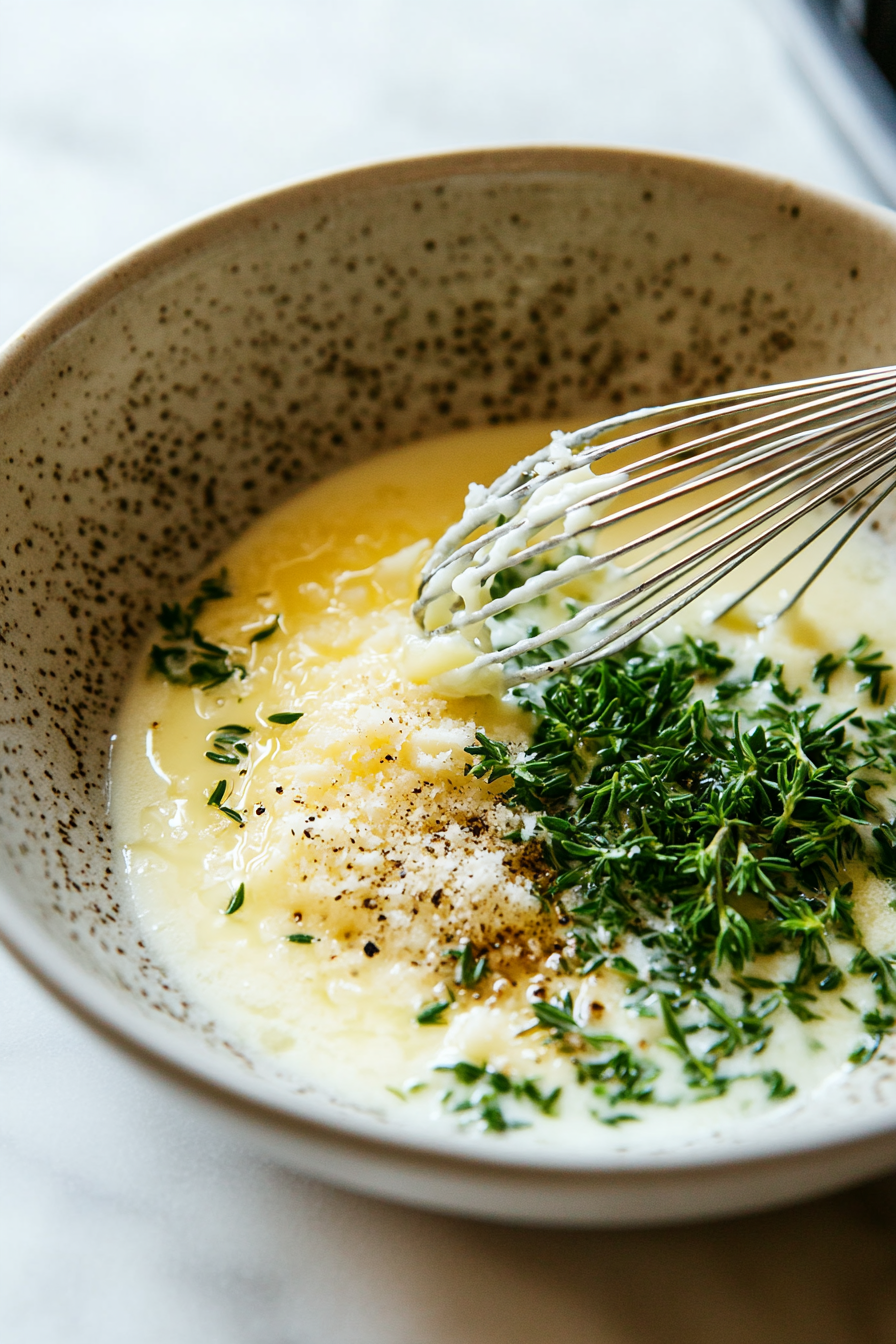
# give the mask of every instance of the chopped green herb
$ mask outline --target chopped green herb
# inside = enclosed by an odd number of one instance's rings
[[[771,660],[764,656],[757,663],[749,679],[737,679],[718,683],[714,689],[715,700],[723,702],[742,695],[756,685],[770,678],[775,670]]]
[[[457,1102],[453,1089],[442,1095],[442,1100],[455,1113],[471,1113],[471,1118],[479,1120],[487,1131],[498,1132],[527,1127],[528,1122],[517,1119],[508,1119],[503,1110],[502,1101],[509,1099],[528,1102],[546,1116],[553,1116],[562,1091],[558,1086],[548,1093],[543,1093],[536,1078],[515,1078],[486,1064],[478,1064],[465,1060],[461,1060],[452,1065],[438,1065],[434,1071],[452,1073],[459,1085],[471,1090]]]
[[[487,1066],[474,1064],[468,1061],[462,1060],[453,1065],[437,1066],[436,1072],[453,1072],[460,1083],[470,1085],[479,1081],[486,1073]]]
[[[269,625],[254,633],[250,639],[250,644],[254,644],[268,639],[280,628],[280,614],[278,614]]]
[[[858,1046],[849,1056],[849,1061],[855,1065],[862,1065],[870,1061],[877,1052],[885,1036],[891,1033],[896,1022],[892,1013],[881,1013],[878,1009],[863,1015],[862,1021],[868,1034],[867,1042]]]
[[[556,1108],[561,1096],[562,1089],[558,1086],[547,1093],[543,1093],[535,1080],[530,1078],[513,1085],[516,1095],[527,1098],[544,1114],[550,1116],[556,1114]]]
[[[247,758],[249,754],[249,747],[245,739],[254,729],[240,725],[230,724],[214,731],[213,736],[214,750],[205,752],[206,757],[214,763],[231,766],[240,764],[240,758]]]
[[[234,660],[232,651],[207,641],[196,628],[196,621],[207,603],[231,596],[226,570],[222,569],[218,577],[201,581],[198,592],[187,605],[163,603],[156,617],[164,633],[165,644],[152,646],[150,653],[151,666],[172,683],[198,687],[208,690],[228,680],[235,674],[247,676],[246,668]]]
[[[403,1088],[387,1085],[385,1089],[402,1101],[407,1101],[410,1096],[417,1092],[426,1088],[427,1084],[423,1081],[417,1081],[405,1085]]]
[[[207,805],[215,808],[230,819],[244,825],[244,819],[239,812],[223,804],[223,800],[228,786],[226,780],[220,780],[216,785],[207,799]]]
[[[867,690],[873,704],[878,705],[883,703],[886,697],[886,688],[884,684],[884,674],[892,670],[892,665],[880,662],[884,655],[881,649],[870,653],[869,649],[871,642],[868,636],[862,635],[850,649],[846,659],[850,665],[861,677],[855,688],[856,694]]]
[[[486,1129],[491,1132],[501,1133],[513,1129],[527,1127],[527,1122],[516,1120],[507,1120],[499,1103],[492,1096],[484,1099],[479,1103],[479,1116]]]
[[[303,716],[303,712],[279,712],[268,716],[268,722],[279,725],[290,725],[295,723]]]
[[[639,1057],[621,1042],[614,1048],[603,1052],[598,1058],[579,1061],[577,1065],[579,1083],[590,1082],[596,1095],[606,1097],[612,1105],[635,1102],[643,1104],[653,1100],[653,1080],[659,1075],[659,1068],[648,1060]]]
[[[315,941],[314,936],[306,933],[294,933],[296,934],[287,935],[286,940],[291,943],[302,944],[309,944]]]
[[[845,663],[845,656],[836,657],[829,652],[816,662],[812,672],[812,681],[818,683],[823,694],[828,694],[830,681],[835,672]]]
[[[896,954],[891,953],[875,956],[862,946],[856,954],[850,966],[852,972],[868,975],[875,984],[878,996],[882,1002],[888,1005],[896,1005]]]
[[[441,1001],[436,1001],[424,1006],[416,1016],[416,1021],[421,1025],[439,1024],[443,1013],[450,1007],[450,1000],[445,1000]]]
[[[466,988],[472,988],[479,983],[487,970],[487,955],[482,955],[476,959],[471,943],[467,943],[459,950],[452,950],[451,954],[457,958],[457,965],[455,971],[455,983]]]
[[[811,678],[819,684],[823,693],[828,694],[830,680],[835,672],[848,663],[861,677],[855,688],[856,693],[868,691],[873,704],[877,705],[885,702],[887,690],[884,680],[885,674],[892,670],[892,666],[881,661],[884,656],[881,650],[870,652],[871,639],[863,634],[845,654],[837,656],[827,652],[815,665]]]
[[[718,1095],[739,1077],[760,1076],[774,1100],[790,1095],[791,1086],[776,1070],[759,1075],[730,1071],[736,1055],[763,1051],[782,1010],[807,1023],[820,1019],[819,996],[845,984],[840,962],[851,945],[850,974],[868,976],[882,1005],[896,1005],[896,954],[873,955],[863,947],[853,914],[846,864],[861,856],[875,872],[896,882],[896,823],[883,820],[869,789],[896,769],[896,710],[875,721],[848,712],[825,719],[784,682],[784,668],[763,657],[748,680],[718,682],[734,665],[712,642],[689,639],[655,653],[639,647],[516,692],[537,723],[530,746],[522,752],[481,732],[470,749],[472,774],[489,780],[508,779],[508,800],[537,815],[537,834],[555,876],[543,894],[573,925],[576,948],[572,961],[581,973],[607,965],[625,977],[628,1006],[634,1013],[662,1018],[666,1047],[677,1057],[686,1083],[699,1096]],[[578,1061],[579,1077],[611,1101],[652,1100],[658,1068],[649,1058],[615,1040],[591,1035],[576,1024],[569,1003],[534,1004],[536,1023],[570,1050],[582,1043],[594,1053]],[[858,685],[878,704],[885,694],[883,655],[863,636],[839,662],[832,654],[818,661],[813,676],[825,691],[833,673],[846,661],[865,679]],[[764,955],[795,953],[792,978],[778,982],[754,973]],[[892,1024],[880,1013],[862,1018],[869,1038],[852,1061],[869,1059]],[[646,956],[643,971],[619,953],[622,939],[636,940]],[[750,687],[768,687],[745,715],[730,707]],[[709,704],[701,688],[715,681]],[[689,1040],[700,1031],[700,1050]]]
[[[877,846],[877,852],[873,854],[871,864],[872,870],[877,876],[896,883],[896,832],[892,824],[886,822],[872,829],[872,837]]]
[[[795,1093],[796,1089],[794,1085],[787,1083],[783,1075],[777,1069],[760,1073],[761,1080],[767,1085],[769,1099],[774,1100],[785,1099]]]
[[[244,905],[245,891],[245,886],[242,882],[231,897],[227,906],[223,913],[228,916],[237,912]]]
[[[570,1034],[575,1034],[588,1044],[598,1049],[608,1045],[623,1045],[619,1039],[611,1035],[589,1033],[580,1028],[568,1008],[551,1003],[535,1003],[533,1008],[538,1024],[551,1030],[557,1039],[561,1039]]]

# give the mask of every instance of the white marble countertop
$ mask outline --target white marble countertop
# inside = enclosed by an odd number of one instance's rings
[[[13,1344],[516,1344],[534,1340],[583,1344],[893,1344],[896,1335],[896,1177],[795,1210],[683,1229],[624,1232],[564,1232],[506,1228],[410,1211],[328,1189],[247,1155],[73,1020],[0,952],[0,1341]],[[749,0],[467,0],[427,5],[415,0],[95,0],[5,0],[0,15],[0,339],[93,267],[185,216],[278,182],[373,159],[485,144],[546,142],[642,144],[735,159],[858,196],[874,191]]]

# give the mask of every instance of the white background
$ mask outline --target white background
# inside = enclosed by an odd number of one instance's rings
[[[797,1210],[687,1229],[621,1233],[511,1229],[407,1211],[305,1182],[238,1149],[71,1019],[0,952],[0,1341],[4,1344],[524,1344],[892,1344],[896,1337],[896,1181],[890,1179]],[[226,200],[294,178],[376,159],[470,146],[534,142],[639,144],[733,159],[859,196],[874,190],[748,0],[181,0],[0,0],[0,340],[87,272],[147,236]]]

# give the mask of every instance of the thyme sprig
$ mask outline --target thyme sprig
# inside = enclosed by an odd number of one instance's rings
[[[463,1090],[458,1094],[456,1088],[449,1088],[442,1096],[442,1103],[452,1112],[478,1121],[486,1131],[498,1133],[527,1127],[528,1122],[517,1119],[508,1119],[504,1110],[504,1103],[511,1098],[530,1103],[543,1115],[554,1116],[561,1094],[560,1086],[544,1094],[536,1078],[516,1078],[485,1063],[479,1064],[462,1060],[452,1065],[437,1065],[435,1071],[450,1073]]]
[[[874,957],[864,948],[854,918],[847,864],[862,857],[877,874],[896,879],[896,828],[884,819],[868,790],[896,768],[896,713],[874,721],[847,712],[828,717],[785,684],[782,667],[762,658],[748,679],[721,681],[734,665],[713,643],[691,639],[657,652],[638,647],[520,694],[537,718],[530,748],[520,753],[480,732],[473,747],[471,773],[486,780],[509,778],[509,800],[538,816],[537,833],[555,874],[545,896],[572,919],[579,973],[604,967],[624,975],[629,1008],[662,1021],[665,1046],[678,1057],[685,1083],[699,1095],[718,1095],[738,1077],[762,1077],[774,1099],[789,1095],[790,1085],[776,1072],[734,1073],[731,1063],[737,1055],[762,1053],[773,1030],[775,1014],[785,1010],[807,1023],[821,1018],[821,998],[842,984],[847,956],[851,973],[868,976],[882,1005],[896,1004],[896,956]],[[535,1006],[537,1021],[558,1039],[571,1039],[589,1051],[578,1064],[580,1079],[594,1083],[613,1104],[653,1099],[655,1066],[613,1038],[592,1037],[577,1027],[567,1004],[555,1002]],[[883,655],[863,636],[839,662],[831,655],[818,661],[814,675],[824,691],[836,668],[846,661],[863,677],[860,687],[876,702],[885,694]],[[866,1040],[851,1057],[855,1064],[870,1059],[894,1024],[892,1013],[865,1014]],[[761,957],[788,953],[793,972],[777,982],[761,976]],[[628,944],[640,946],[647,965],[641,971],[619,954]],[[733,706],[749,689],[754,693],[747,713]],[[710,1046],[691,1046],[697,1032]]]
[[[820,685],[823,693],[827,695],[831,678],[841,667],[847,664],[862,678],[855,686],[856,693],[868,692],[873,704],[877,705],[885,703],[887,689],[884,679],[886,673],[893,670],[891,665],[882,662],[884,655],[882,650],[870,651],[871,639],[863,634],[845,654],[837,655],[827,652],[816,662],[812,675],[813,681]]]
[[[241,764],[241,758],[246,759],[249,754],[249,745],[247,739],[253,731],[252,727],[236,724],[228,724],[214,731],[213,744],[214,749],[205,753],[208,759],[218,764],[233,766]]]
[[[158,624],[162,627],[164,643],[153,645],[150,652],[151,666],[173,684],[193,686],[208,690],[227,681],[235,674],[243,678],[248,674],[245,666],[235,661],[232,650],[206,640],[197,628],[196,622],[207,604],[231,596],[226,569],[221,568],[220,575],[201,581],[198,591],[186,605],[163,603],[157,615]]]

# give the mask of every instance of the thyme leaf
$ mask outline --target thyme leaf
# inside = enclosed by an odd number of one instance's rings
[[[457,958],[457,964],[455,970],[455,983],[465,988],[473,988],[479,983],[487,970],[487,955],[482,955],[477,958],[470,943],[465,943],[461,949],[452,949],[448,954]]]
[[[219,764],[232,766],[240,764],[240,758],[247,758],[249,754],[249,745],[245,739],[252,733],[253,729],[242,725],[230,724],[213,731],[213,741],[214,749],[205,753],[208,759]]]
[[[223,913],[228,916],[234,914],[243,906],[245,897],[245,887],[244,883],[240,883],[239,887],[232,895]]]
[[[269,639],[280,627],[280,614],[278,613],[273,619],[270,624],[255,632],[250,638],[250,644],[255,644]]]
[[[243,816],[236,810],[224,805],[223,801],[227,790],[227,780],[219,780],[207,799],[207,805],[216,809],[229,818],[241,825],[245,824]]]

